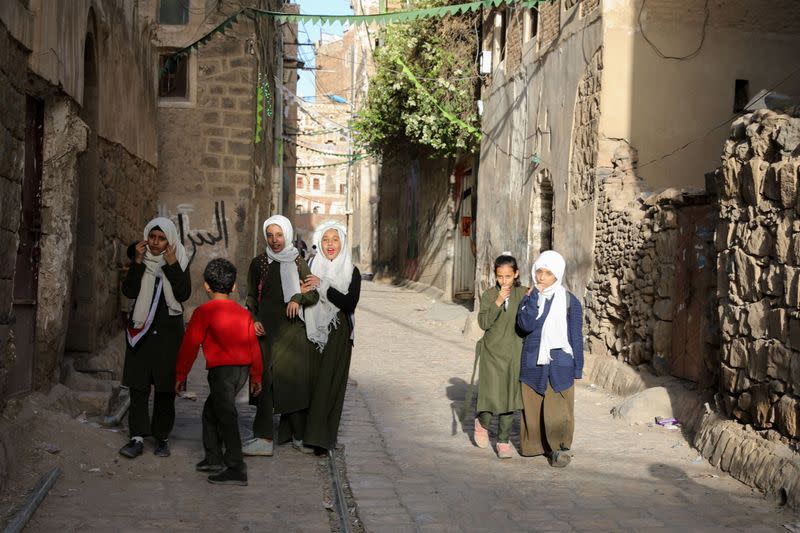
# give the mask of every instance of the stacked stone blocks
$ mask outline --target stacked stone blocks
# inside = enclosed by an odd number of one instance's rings
[[[560,33],[561,16],[561,0],[552,0],[554,1],[542,3],[538,5],[540,16],[540,42],[543,49],[549,47],[557,38]]]
[[[611,169],[600,168],[596,170],[599,186],[596,231],[595,261],[592,278],[587,287],[587,334],[591,354],[609,355],[634,366],[649,364],[657,374],[673,374],[679,369],[671,366],[681,362],[684,346],[673,346],[678,331],[673,327],[677,314],[683,311],[676,284],[694,276],[714,276],[705,270],[715,264],[711,232],[693,260],[704,267],[685,275],[676,256],[678,242],[688,229],[680,226],[692,211],[712,212],[709,197],[700,191],[650,190],[635,172],[637,157],[635,150],[622,141],[614,152]],[[697,345],[701,347],[704,358],[699,380],[706,386],[716,374],[713,354],[717,352],[715,332],[718,328],[714,314],[710,312],[704,316],[708,323]]]
[[[13,283],[19,238],[21,185],[24,171],[24,151],[25,95],[17,85],[24,77],[26,63],[25,52],[0,24],[0,249],[2,253],[0,257],[0,411],[4,406],[6,398],[6,378],[9,368],[14,362],[16,353],[13,335]]]
[[[583,77],[579,83],[574,110],[569,182],[569,208],[575,210],[584,206],[594,199],[596,185],[594,173],[597,165],[598,139],[598,127],[600,115],[601,73],[603,68],[602,59],[602,47],[595,54],[587,67]]]
[[[717,232],[719,313],[722,330],[721,402],[726,414],[757,429],[776,431],[786,440],[797,444],[800,433],[800,202],[798,196],[798,177],[800,134],[800,119],[770,111],[759,111],[742,117],[733,124],[731,137],[725,144],[722,168],[717,174],[720,193],[720,225]]]
[[[255,101],[257,78],[256,69],[257,57],[246,52],[244,42],[246,35],[218,38],[199,52],[198,71],[198,107],[204,143],[200,164],[203,174],[211,192],[221,196],[246,189],[252,180],[253,170],[252,158],[255,130]],[[270,139],[269,123],[264,121],[262,138]]]

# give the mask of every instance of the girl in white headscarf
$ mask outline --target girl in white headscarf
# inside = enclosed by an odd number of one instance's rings
[[[248,273],[246,306],[253,316],[256,332],[259,336],[264,362],[263,391],[254,401],[258,407],[253,426],[254,438],[243,445],[243,454],[251,456],[271,456],[273,452],[273,412],[282,413],[278,434],[278,443],[291,441],[295,447],[302,450],[307,411],[310,402],[313,376],[313,347],[307,339],[303,322],[304,308],[317,302],[319,296],[315,291],[301,292],[301,281],[310,274],[309,267],[292,243],[294,234],[290,221],[285,216],[275,215],[264,221],[263,230],[267,245],[264,253],[252,260]]]
[[[582,378],[583,360],[582,309],[579,300],[562,286],[566,262],[561,255],[551,250],[542,253],[536,260],[532,269],[533,286],[521,302],[517,316],[517,326],[525,335],[520,372],[523,406],[523,418],[521,426],[522,456],[546,455],[551,466],[565,467],[572,457],[565,452],[571,448],[574,430],[574,380]]]
[[[134,244],[131,251],[132,262],[122,286],[123,295],[134,300],[127,330],[127,345],[122,384],[130,388],[131,403],[129,413],[130,441],[119,451],[124,457],[135,458],[143,452],[144,436],[153,435],[156,440],[155,455],[166,456],[170,454],[168,436],[174,423],[174,385],[178,350],[183,336],[184,327],[182,302],[188,300],[191,294],[191,282],[188,269],[189,260],[174,224],[169,218],[158,217],[152,220],[144,227],[143,240]],[[152,421],[148,409],[151,385],[155,388]]]
[[[334,221],[319,224],[312,240],[318,251],[311,265],[311,275],[306,278],[302,286],[303,291],[319,292],[319,303],[306,309],[305,316],[307,337],[316,347],[319,353],[317,377],[313,391],[304,441],[307,451],[311,449],[320,455],[335,447],[347,383],[353,343],[354,313],[360,296],[361,278],[359,270],[353,266],[345,225]]]

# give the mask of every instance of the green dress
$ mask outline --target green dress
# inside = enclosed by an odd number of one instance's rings
[[[353,325],[352,318],[360,297],[361,275],[358,269],[354,267],[350,284],[346,296],[333,288],[329,288],[327,294],[328,300],[338,308],[337,319],[338,326],[330,331],[327,342],[322,353],[315,351],[318,358],[318,367],[311,404],[309,410],[304,439],[304,444],[329,450],[335,447],[344,401],[348,378],[353,345],[352,339]]]
[[[479,357],[479,389],[477,407],[478,412],[486,411],[498,414],[511,412],[522,408],[522,402],[519,378],[521,355],[523,340],[516,330],[516,319],[518,306],[528,289],[524,287],[513,287],[509,300],[507,309],[502,305],[498,307],[495,302],[499,293],[498,287],[491,287],[481,296],[478,320],[479,325],[485,332],[476,349]]]
[[[248,273],[248,291],[246,306],[253,316],[253,320],[262,324],[267,334],[259,338],[264,362],[264,381],[265,391],[272,390],[273,406],[275,413],[290,413],[302,410],[309,406],[314,375],[314,347],[307,338],[304,324],[298,316],[292,319],[287,317],[280,272],[280,263],[276,261],[269,263],[266,254],[261,254],[252,260]],[[305,306],[317,303],[319,296],[315,290],[304,294],[296,294],[290,299]],[[299,256],[296,261],[301,281],[311,272],[307,263]]]

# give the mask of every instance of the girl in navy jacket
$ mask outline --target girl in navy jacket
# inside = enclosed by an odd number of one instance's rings
[[[571,448],[574,429],[574,380],[582,378],[583,362],[582,309],[579,300],[562,286],[565,264],[563,257],[555,251],[545,251],[536,259],[532,270],[533,286],[521,301],[517,316],[517,327],[525,334],[520,371],[523,406],[523,417],[521,427],[522,456],[546,455],[551,466],[565,467],[571,459],[565,452]]]

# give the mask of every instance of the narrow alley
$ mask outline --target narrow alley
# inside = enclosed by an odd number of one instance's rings
[[[95,423],[71,420],[65,415],[42,410],[42,417],[31,428],[29,461],[40,463],[42,468],[57,465],[63,470],[62,475],[25,530],[30,532],[73,531],[107,532],[112,531],[295,531],[322,532],[331,530],[328,513],[323,504],[327,501],[325,491],[329,485],[327,469],[317,458],[299,453],[290,446],[277,446],[274,457],[248,457],[249,486],[245,487],[216,487],[206,482],[207,474],[196,472],[194,466],[203,456],[201,436],[201,413],[208,390],[202,358],[198,358],[189,380],[189,396],[196,399],[179,398],[176,403],[176,424],[171,436],[172,456],[164,459],[153,455],[153,443],[148,439],[143,456],[134,461],[121,457],[116,451],[125,440],[124,429],[103,429]],[[255,410],[247,405],[247,396],[239,396],[240,423],[243,439],[252,435],[251,427]],[[22,494],[30,483],[28,479],[10,488],[10,493]]]
[[[342,432],[349,479],[365,528],[369,531],[777,531],[799,518],[701,459],[680,433],[659,427],[635,426],[611,418],[610,409],[622,399],[585,382],[579,384],[576,395],[576,433],[571,464],[565,469],[550,468],[543,457],[499,460],[492,450],[476,448],[471,441],[472,424],[462,425],[458,420],[473,363],[473,348],[460,332],[466,312],[432,300],[421,293],[382,284],[365,285],[357,317],[356,344]]]

